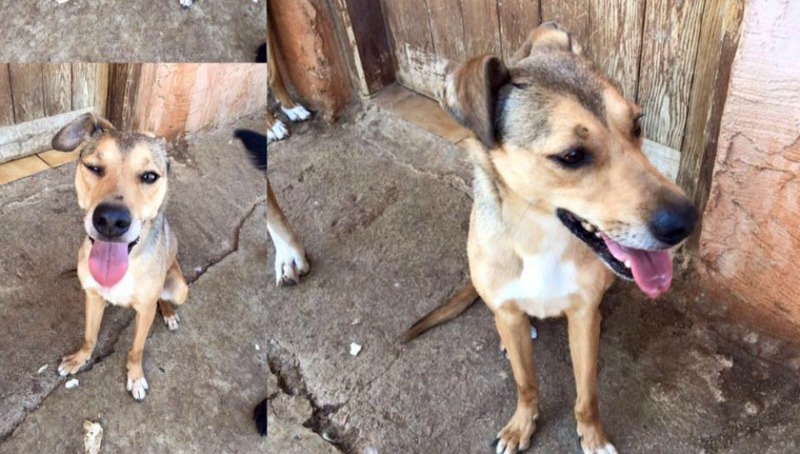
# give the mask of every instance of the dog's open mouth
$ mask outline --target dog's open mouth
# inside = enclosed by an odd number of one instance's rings
[[[128,257],[133,248],[138,243],[139,238],[130,243],[102,241],[89,237],[92,244],[89,259],[89,268],[93,278],[104,287],[111,287],[121,280],[127,271],[128,267]]]
[[[561,222],[577,237],[589,246],[611,270],[624,279],[635,281],[638,287],[651,298],[655,298],[668,290],[671,284],[673,274],[672,263],[668,250],[646,250],[627,247],[615,241],[590,223],[567,210],[558,208],[556,213]]]

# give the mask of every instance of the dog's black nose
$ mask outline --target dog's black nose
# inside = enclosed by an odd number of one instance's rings
[[[96,230],[101,234],[109,238],[115,238],[121,236],[127,232],[131,224],[131,215],[128,209],[123,206],[110,204],[101,204],[96,207],[92,218],[93,224]]]
[[[671,246],[679,243],[691,234],[694,229],[698,217],[697,211],[689,199],[685,197],[675,197],[673,196],[659,206],[652,215],[649,225],[649,229],[655,238],[662,242]]]

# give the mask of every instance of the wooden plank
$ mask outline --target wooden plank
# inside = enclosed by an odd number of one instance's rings
[[[11,162],[7,162],[0,165],[0,184],[4,184],[24,178],[49,169],[49,166],[37,156],[31,156],[25,158],[19,159]]]
[[[744,0],[707,0],[699,47],[688,117],[682,146],[680,167],[677,182],[694,201],[699,211],[703,214],[710,189],[712,173],[716,156],[722,116],[727,95],[733,60],[737,50],[744,9]],[[690,247],[697,246],[698,233],[691,238]]]
[[[109,120],[119,129],[132,129],[134,126],[135,110],[142,68],[142,64],[130,63],[125,63],[121,64],[112,64],[110,68],[109,84],[108,107],[107,111]]]
[[[458,62],[463,60],[465,55],[464,47],[465,43],[464,24],[462,20],[461,4],[460,0],[433,0],[428,2],[428,11],[433,44],[433,50],[436,55],[454,61]]]
[[[363,81],[362,95],[372,96],[395,80],[394,61],[386,23],[381,3],[373,0],[338,0],[346,2],[346,22],[352,31],[352,38],[355,42],[361,77]]]
[[[500,42],[500,23],[498,15],[498,0],[461,0],[462,19],[464,30],[464,57],[468,58],[487,53],[499,56],[502,55],[502,46]]]
[[[681,154],[679,150],[670,148],[653,141],[645,139],[642,148],[643,152],[654,166],[663,174],[672,181],[676,181],[679,169]]]
[[[505,60],[508,60],[522,44],[530,33],[532,29],[541,23],[539,0],[501,0],[498,4],[500,35],[502,50],[502,55]]]
[[[646,6],[638,97],[639,103],[646,114],[642,121],[645,133],[650,139],[676,149],[680,149],[688,112],[690,95],[705,0],[686,1],[676,0],[655,0],[647,2]]]
[[[62,113],[72,110],[72,94],[71,65],[67,63],[56,64],[52,63],[42,64],[43,101],[44,113],[45,117]]]
[[[0,163],[28,156],[51,149],[51,141],[54,135],[64,126],[81,114],[92,111],[91,107],[47,117],[41,117],[31,121],[9,126],[0,127]]]
[[[0,64],[0,126],[13,125],[14,121],[13,100],[10,82],[9,68],[9,64]]]
[[[109,96],[110,70],[110,64],[106,63],[100,63],[95,66],[96,74],[95,79],[96,83],[94,89],[94,105],[95,113],[102,116],[107,117],[108,115],[107,107]]]
[[[42,73],[41,64],[21,64],[11,63],[9,66],[10,78],[16,123],[21,123],[41,118],[45,116],[43,102]]]
[[[94,106],[95,102],[95,90],[97,73],[96,69],[97,65],[89,63],[72,63],[72,105],[77,109]]]
[[[644,3],[638,0],[589,0],[590,29],[588,42],[591,46],[591,56],[598,65],[610,78],[618,83],[623,94],[626,98],[632,101],[636,100],[638,83],[638,77],[642,38],[642,28],[644,17]]]
[[[435,55],[427,11],[427,0],[383,0],[382,4],[386,19],[396,62],[396,73],[398,81],[405,86],[432,96],[448,61]]]
[[[541,14],[543,22],[554,21],[571,33],[583,47],[591,56],[591,43],[589,39],[589,29],[590,25],[589,18],[589,0],[541,0]]]

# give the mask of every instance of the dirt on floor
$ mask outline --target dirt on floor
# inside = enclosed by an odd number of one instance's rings
[[[33,0],[3,2],[4,25],[0,30],[0,61],[13,62],[65,62],[75,61],[98,62],[251,62],[255,60],[257,47],[266,41],[266,0],[240,0],[232,1],[198,0],[188,9],[181,8],[179,0],[153,0],[141,1],[119,0]]]
[[[151,389],[145,400],[138,404],[125,389],[126,356],[133,338],[133,310],[112,306],[106,308],[98,344],[90,366],[76,375],[78,387],[68,390],[56,371],[61,357],[80,347],[84,328],[83,293],[77,278],[61,277],[62,272],[75,268],[78,247],[83,240],[82,213],[75,198],[74,179],[76,162],[0,187],[0,235],[3,239],[3,252],[0,261],[0,346],[0,453],[83,452],[82,424],[87,419],[100,423],[104,429],[102,452],[162,453],[167,452],[263,452],[267,441],[257,433],[252,420],[254,406],[267,395],[267,339],[263,323],[267,319],[265,275],[267,248],[264,174],[253,167],[243,146],[233,136],[233,128],[263,129],[263,117],[254,116],[217,130],[190,136],[180,150],[174,150],[167,215],[179,241],[178,259],[190,285],[188,301],[177,309],[182,321],[177,331],[171,333],[158,316],[145,347],[144,368]]]
[[[301,237],[312,262],[312,272],[296,287],[276,288],[271,265],[267,305],[269,384],[269,452],[326,453],[493,453],[489,445],[513,413],[516,392],[509,364],[499,352],[499,341],[491,315],[482,303],[477,303],[459,318],[404,346],[397,342],[404,329],[468,282],[465,248],[470,206],[471,171],[462,149],[373,106],[332,127],[318,122],[292,126],[292,138],[270,146],[269,178],[283,209]],[[792,453],[800,447],[800,385],[794,372],[763,361],[722,340],[705,325],[687,318],[668,297],[652,302],[629,284],[617,283],[604,299],[599,372],[600,417],[620,453]],[[535,321],[538,332],[535,347],[542,405],[531,452],[581,452],[572,411],[575,395],[564,320]],[[363,346],[357,357],[350,354],[351,342]]]

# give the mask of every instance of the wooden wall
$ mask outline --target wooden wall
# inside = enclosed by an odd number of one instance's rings
[[[620,85],[624,96],[641,104],[644,113],[643,124],[646,135],[652,142],[646,147],[651,159],[662,160],[667,169],[690,194],[694,193],[702,174],[700,170],[703,154],[711,137],[704,126],[710,121],[719,120],[720,109],[714,109],[715,87],[725,82],[735,46],[725,46],[726,37],[738,32],[743,0],[525,0],[383,0],[382,5],[396,63],[397,78],[401,84],[429,96],[434,96],[448,64],[487,52],[508,58],[524,40],[532,28],[545,21],[555,21],[573,33],[593,60]]]
[[[108,64],[0,64],[0,163],[47,150],[52,136],[76,114],[88,111],[95,111],[105,114],[108,84]]]
[[[242,116],[265,111],[267,102],[266,64],[125,64],[113,65],[112,72],[114,76],[111,86],[111,105],[109,119],[119,128],[153,132],[172,140],[182,134],[229,123]]]

